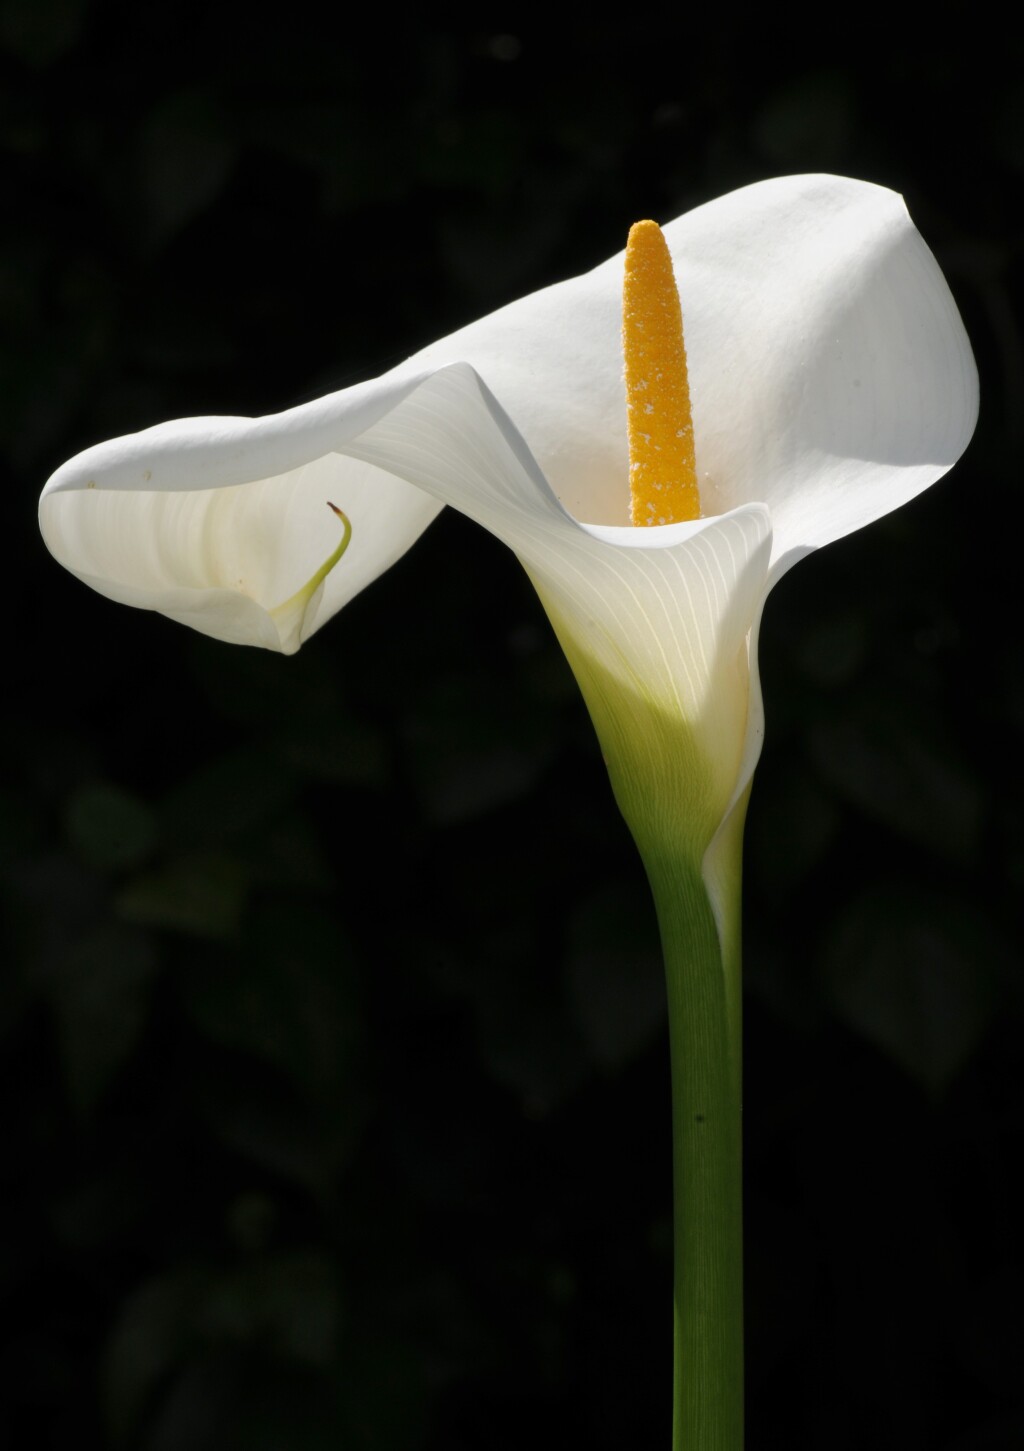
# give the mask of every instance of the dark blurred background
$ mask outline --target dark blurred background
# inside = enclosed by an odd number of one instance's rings
[[[384,369],[440,333],[617,251],[637,216],[667,219],[734,186],[789,171],[841,171],[901,190],[958,298],[982,371],[982,420],[967,459],[915,504],[801,565],[771,598],[761,646],[769,731],[749,819],[745,900],[750,1450],[999,1451],[1024,1445],[1022,1200],[1011,1179],[1024,1149],[1020,562],[1022,85],[1018,60],[979,24],[934,25],[908,49],[862,13],[798,32],[770,8],[747,20],[723,7],[645,26],[581,27],[563,41],[547,25],[321,16],[303,0],[277,12],[183,0],[3,0],[0,10],[2,417],[8,611],[1,799],[0,1439],[12,1447],[126,1451],[509,1451],[533,1444],[668,1450],[671,1378],[669,1094],[659,961],[648,895],[570,676],[515,560],[463,518],[445,514],[408,557],[291,660],[220,645],[94,596],[50,561],[35,532],[35,497],[51,470],[84,445],[176,415],[270,411]]]

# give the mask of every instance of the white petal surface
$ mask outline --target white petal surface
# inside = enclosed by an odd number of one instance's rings
[[[452,362],[471,363],[526,442],[538,499],[553,491],[571,515],[588,524],[626,524],[628,509],[625,409],[619,341],[622,256],[583,276],[532,295],[434,344],[387,376],[268,418],[183,420],[90,449],[53,475],[40,506],[41,527],[50,549],[68,568],[111,597],[163,611],[222,638],[292,649],[407,548],[437,513],[438,503],[411,490],[405,477],[344,459],[354,438],[375,436],[389,415],[399,419],[423,378]],[[799,556],[898,506],[940,476],[963,450],[976,419],[977,381],[970,349],[945,282],[894,192],[845,178],[814,176],[766,181],[710,203],[667,225],[686,321],[698,464],[705,515],[723,514],[753,502],[769,506],[773,531],[772,581]],[[346,557],[287,630],[270,613],[319,567],[337,539],[326,499],[347,510],[355,530]],[[468,477],[480,463],[449,448],[445,466]],[[473,514],[470,489],[460,507]]]
[[[761,182],[704,205],[665,226],[682,300],[704,514],[721,513],[754,500],[768,504],[774,521],[773,579],[796,558],[867,523],[910,499],[949,469],[968,443],[977,417],[977,376],[969,344],[946,282],[897,194],[879,186],[834,176],[796,176]],[[472,363],[514,421],[560,499],[572,515],[587,522],[628,523],[625,405],[619,337],[623,261],[621,254],[589,273],[525,298],[425,349],[392,376],[458,360]]]
[[[894,192],[836,177],[796,177],[748,188],[679,220],[680,267],[693,276],[694,306],[688,319],[699,457],[708,507],[732,507],[742,499],[761,498],[771,509],[774,534],[772,581],[798,557],[895,509],[941,477],[963,453],[975,426],[978,402],[977,369],[960,318],[941,272]]]
[[[40,504],[40,527],[50,551],[88,584],[115,600],[158,611],[225,641],[260,645],[291,653],[327,619],[400,557],[435,517],[442,505],[400,479],[338,455],[330,446],[361,430],[413,385],[369,385],[278,415],[256,420],[222,418],[181,420],[88,449],[52,476]],[[310,579],[337,546],[341,529],[327,502],[335,503],[358,523],[345,556],[301,610],[281,619],[272,613]]]

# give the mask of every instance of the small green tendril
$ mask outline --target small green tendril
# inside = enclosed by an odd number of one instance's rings
[[[346,551],[352,535],[352,525],[345,513],[331,502],[327,500],[327,505],[342,523],[343,529],[342,537],[337,547],[305,584],[290,597],[270,611],[271,617],[279,622],[297,614],[302,615],[314,593],[338,563]]]

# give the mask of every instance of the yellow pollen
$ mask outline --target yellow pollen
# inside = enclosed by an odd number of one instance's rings
[[[623,333],[632,525],[656,525],[692,520],[701,517],[681,308],[668,247],[659,226],[649,219],[632,225],[626,247],[623,295]]]

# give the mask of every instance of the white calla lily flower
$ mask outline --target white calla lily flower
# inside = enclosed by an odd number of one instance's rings
[[[641,850],[654,893],[665,951],[673,1067],[677,1339],[674,1446],[742,1446],[742,1254],[740,1148],[739,874],[744,806],[763,735],[756,632],[771,585],[799,558],[904,503],[946,473],[968,444],[977,414],[977,379],[969,343],[942,275],[894,192],[830,175],[768,180],[707,204],[665,226],[657,266],[679,280],[687,341],[677,335],[679,365],[651,366],[646,344],[678,304],[639,314],[641,373],[629,372],[630,445],[620,340],[623,258],[523,299],[429,347],[387,375],[271,417],[178,420],[86,450],[51,477],[40,503],[41,530],[52,553],[80,578],[111,598],[162,612],[216,637],[291,652],[404,552],[447,503],[473,518],[513,548],[533,580],[587,699],[620,805]],[[631,482],[645,450],[675,459],[678,439],[686,452],[683,508],[663,503],[678,484],[673,467],[632,495],[638,517],[689,521],[631,525]],[[688,377],[692,419],[636,393],[675,370]]]
[[[686,727],[704,763],[700,795],[688,804],[704,849],[749,781],[762,739],[755,638],[761,607],[771,585],[800,557],[904,503],[942,475],[962,453],[976,422],[977,381],[970,347],[945,281],[897,195],[878,186],[831,176],[797,176],[752,185],[687,213],[664,228],[683,295],[702,519],[639,529],[629,525],[628,465],[620,333],[622,258],[527,297],[432,345],[385,376],[268,417],[181,419],[90,448],[53,474],[39,504],[42,535],[58,561],[110,598],[159,611],[218,638],[291,652],[405,551],[447,503],[477,520],[516,551],[535,582],[584,687],[602,735],[629,728],[628,711],[615,728],[602,702],[617,694]],[[324,505],[330,499],[352,520],[351,543],[334,569],[340,526]]]

